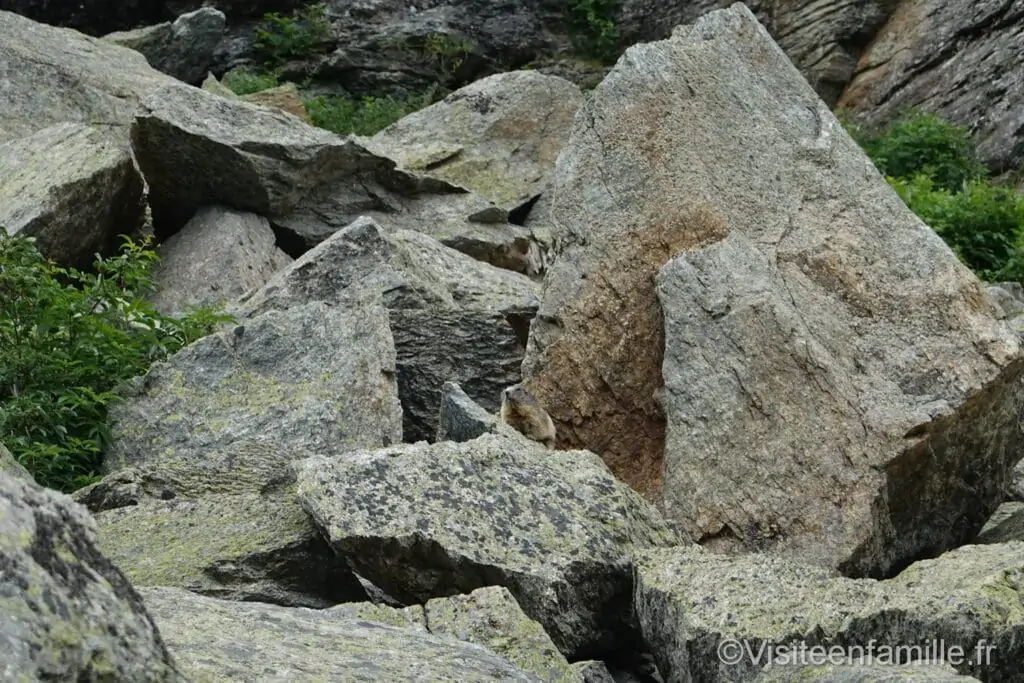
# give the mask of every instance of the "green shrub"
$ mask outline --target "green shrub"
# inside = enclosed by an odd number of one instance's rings
[[[96,258],[94,274],[53,265],[40,254],[31,238],[9,235],[0,227],[0,432],[8,449],[44,485],[68,492],[95,479],[110,436],[106,424],[107,408],[114,399],[118,383],[144,372],[152,364],[211,331],[216,324],[230,319],[203,307],[178,320],[159,314],[143,297],[154,287],[149,270],[158,256],[151,250],[126,238],[120,255],[106,259]]]
[[[944,240],[979,277],[986,280],[1020,279],[1019,267],[1011,264],[1021,261],[1020,248],[1021,236],[1024,231],[1024,197],[1011,189],[998,187],[985,180],[966,180],[960,192],[952,192],[938,184],[925,174],[919,174],[910,179],[888,178],[890,183],[908,206]]]
[[[922,174],[931,178],[938,187],[955,192],[967,181],[985,178],[985,168],[977,161],[973,143],[966,129],[948,122],[932,114],[918,111],[913,111],[891,123],[878,133],[870,133],[858,127],[847,124],[852,133],[884,175],[906,179]]]
[[[245,95],[269,89],[279,85],[278,74],[270,72],[259,72],[242,68],[236,68],[224,74],[222,84],[238,95]]]
[[[613,18],[619,7],[619,0],[574,0],[570,6],[570,18],[575,30],[571,37],[574,47],[579,54],[592,57],[604,64],[611,64],[618,58],[620,51],[620,31]]]
[[[291,59],[297,59],[309,56],[316,45],[330,37],[330,24],[326,16],[326,4],[311,4],[300,10],[296,10],[290,18],[277,13],[267,13],[254,30],[254,47],[261,58],[266,62],[278,63]]]
[[[342,135],[353,133],[365,136],[372,135],[405,116],[433,103],[434,91],[429,91],[421,95],[402,99],[390,97],[373,98],[369,97],[358,100],[340,96],[332,97],[319,96],[304,101],[310,119],[313,124]]]

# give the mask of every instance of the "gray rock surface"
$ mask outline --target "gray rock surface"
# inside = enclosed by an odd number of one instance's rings
[[[1017,415],[1023,366],[1018,339],[1006,328],[980,282],[900,200],[750,12],[738,3],[676,30],[671,40],[631,48],[582,109],[556,170],[552,220],[559,253],[546,279],[544,302],[535,319],[523,371],[527,385],[550,411],[564,443],[593,447],[622,479],[660,493],[668,516],[689,536],[733,550],[768,549],[857,575],[882,576],[920,555],[956,546],[975,535],[998,504],[1024,441]],[[668,425],[663,448],[659,430],[662,408]],[[651,394],[664,382],[664,397]]]
[[[666,682],[755,680],[772,650],[776,656],[800,656],[791,646],[847,648],[855,658],[873,644],[873,663],[899,655],[934,662],[943,655],[959,672],[986,681],[1015,681],[1024,622],[1019,613],[1022,586],[1015,578],[1024,568],[1024,542],[992,545],[965,546],[934,559],[917,562],[889,581],[843,578],[821,569],[766,555],[721,556],[697,547],[644,551],[638,555],[634,602],[645,640],[653,650]],[[748,647],[753,655],[735,649],[737,644]]]
[[[60,494],[0,470],[0,608],[0,648],[4,652],[0,665],[0,679],[13,681],[20,680],[143,682],[185,682],[185,678],[177,671],[158,630],[139,597],[121,571],[98,550],[95,525],[87,510]]]
[[[272,311],[191,344],[166,361],[157,363],[126,390],[126,400],[109,410],[113,442],[104,459],[107,473],[127,466],[157,463],[172,470],[177,468],[215,482],[233,476],[232,469],[260,469],[249,478],[266,476],[265,484],[282,479],[286,461],[309,452],[333,456],[349,450],[376,447],[401,441],[401,409],[397,394],[394,349],[386,311],[378,305],[340,302],[337,306],[314,302],[284,311]]]
[[[521,439],[489,434],[467,443],[410,444],[352,454],[334,460],[318,457],[295,463],[300,500],[336,550],[350,558],[356,571],[404,602],[421,602],[497,584],[507,587],[527,615],[541,623],[563,654],[571,658],[601,651],[625,635],[630,613],[628,600],[631,554],[637,548],[671,545],[676,539],[657,513],[628,487],[616,481],[594,454],[578,451],[549,451]]]
[[[377,195],[395,192],[410,194],[449,185],[395,170],[394,162],[371,153],[352,137],[342,138],[326,130],[312,127],[297,117],[279,110],[238,100],[229,100],[204,90],[177,83],[152,93],[143,103],[132,127],[132,145],[141,170],[149,183],[155,230],[160,237],[175,233],[202,206],[221,205],[259,214],[293,231],[310,246],[324,239],[322,220],[288,219],[293,211],[336,213],[345,205],[354,211],[378,206]]]
[[[142,588],[140,592],[162,631],[166,633],[168,645],[184,672],[194,680],[224,683],[250,679],[256,671],[262,680],[317,681],[375,681],[450,680],[480,682],[496,680],[535,683],[544,680],[519,669],[501,657],[477,645],[414,630],[350,617],[339,611],[281,607],[274,605],[223,601],[171,588]]]
[[[1024,287],[1018,282],[1003,282],[990,285],[986,288],[988,292],[999,306],[1004,314],[1008,325],[1018,336],[1024,336]]]
[[[123,571],[134,587],[176,587],[209,596],[238,601],[255,601],[290,606],[324,608],[341,602],[367,600],[366,593],[348,568],[344,558],[337,556],[323,540],[293,495],[286,492],[269,495],[254,493],[206,496],[194,499],[144,500],[135,505],[96,513],[101,551]]]
[[[449,441],[462,442],[469,441],[485,434],[497,432],[499,427],[498,419],[469,397],[456,382],[447,382],[442,386],[437,441]]]
[[[1011,481],[1009,485],[1008,498],[1012,500],[1024,502],[1024,461],[1021,461],[1015,466]]]
[[[436,437],[442,385],[447,381],[459,382],[468,395],[492,411],[499,407],[501,389],[518,381],[528,322],[539,304],[539,286],[524,275],[492,267],[444,246],[422,234],[406,231],[389,231],[371,219],[362,218],[328,239],[284,269],[237,309],[242,318],[270,310],[283,310],[312,301],[334,302],[348,292],[367,292],[383,297],[395,342],[399,392],[404,413],[404,435],[407,442]]]
[[[970,683],[978,681],[975,677],[958,675],[951,667],[934,664],[900,665],[877,664],[849,665],[839,665],[825,664],[805,666],[777,666],[753,679],[755,683],[791,683],[796,680],[808,683]]]
[[[1001,505],[988,521],[974,541],[976,543],[1001,543],[1011,541],[1024,541],[1024,502],[1008,502]]]
[[[0,142],[20,139],[45,128],[67,122],[94,125],[127,126],[132,122],[139,101],[145,94],[162,85],[176,82],[172,78],[152,68],[138,52],[70,30],[38,23],[17,14],[0,10],[0,100],[4,103],[0,111]]]
[[[548,186],[558,153],[568,137],[575,113],[584,100],[579,88],[566,80],[534,71],[513,71],[484,78],[458,90],[439,102],[407,116],[376,134],[366,143],[374,152],[393,159],[404,169],[421,172],[477,192],[504,209],[511,210],[544,191]]]
[[[40,252],[57,263],[83,268],[90,267],[97,252],[106,253],[117,247],[116,234],[133,232],[143,221],[143,181],[133,163],[123,130],[112,126],[62,123],[0,143],[0,224],[12,235],[22,234],[35,237]],[[7,114],[0,112],[0,127]]]
[[[837,103],[862,123],[879,124],[895,118],[907,107],[919,107],[968,128],[978,138],[978,153],[994,173],[1018,169],[1024,160],[1024,138],[1021,134],[1021,121],[1024,115],[1024,4],[1020,0],[904,0],[859,59],[855,75]]]
[[[168,238],[157,250],[161,259],[152,272],[158,290],[149,298],[164,314],[177,315],[192,306],[207,304],[224,304],[262,286],[279,270],[288,265],[293,260],[276,246],[274,234],[267,220],[255,214],[236,211],[223,207],[204,207],[193,216],[181,231]]]
[[[12,453],[0,442],[0,475],[6,474],[12,477],[34,482],[34,479],[30,472],[16,460]]]
[[[144,55],[148,63],[156,69],[188,84],[198,85],[212,64],[215,50],[224,34],[226,19],[224,13],[213,7],[203,7],[194,11],[182,14],[173,21],[105,35],[104,40],[138,51]]]

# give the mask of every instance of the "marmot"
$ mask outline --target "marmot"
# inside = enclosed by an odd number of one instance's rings
[[[536,398],[532,395],[520,384],[515,384],[505,389],[502,393],[502,401],[500,411],[500,418],[502,422],[517,430],[528,438],[543,444],[549,449],[555,449],[556,433],[554,424],[551,418]]]

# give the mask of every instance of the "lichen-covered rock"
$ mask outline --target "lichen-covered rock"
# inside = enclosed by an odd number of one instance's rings
[[[312,301],[333,302],[347,293],[365,291],[384,298],[397,351],[398,384],[404,415],[404,434],[407,441],[432,440],[436,435],[442,385],[447,381],[459,382],[469,396],[491,411],[499,407],[501,390],[519,381],[519,366],[522,360],[529,321],[539,305],[539,285],[521,274],[497,269],[444,246],[426,235],[403,230],[389,231],[370,218],[363,218],[331,237],[278,273],[260,290],[239,305],[237,313],[245,318],[269,310],[283,310]]]
[[[309,122],[309,117],[297,85],[289,82],[272,88],[242,95],[238,97],[239,100],[256,104],[267,107],[273,107]]]
[[[584,100],[578,87],[561,78],[528,70],[502,73],[479,80],[454,92],[441,101],[403,118],[376,134],[366,143],[374,152],[395,159],[401,168],[426,174],[472,190],[505,209],[514,209],[547,189],[557,156],[568,136],[576,111]]]
[[[126,399],[110,409],[113,441],[104,458],[106,472],[133,465],[158,464],[166,471],[182,468],[193,482],[207,472],[215,482],[228,477],[231,470],[256,469],[246,479],[264,477],[264,484],[285,478],[285,462],[310,452],[333,456],[349,450],[377,447],[401,441],[401,413],[395,377],[395,354],[385,308],[362,301],[334,307],[319,301],[282,311],[271,311],[191,344],[166,361],[157,363],[125,390]],[[261,452],[264,457],[249,459],[247,452]]]
[[[837,103],[862,124],[880,124],[900,116],[907,108],[918,107],[969,128],[976,138],[978,155],[997,173],[1019,168],[1024,158],[1024,138],[1021,134],[1021,121],[1024,114],[1024,13],[1021,3],[1002,0],[903,0],[859,58],[854,76]]]
[[[0,144],[0,223],[10,234],[34,236],[40,252],[57,263],[83,268],[91,266],[96,252],[107,253],[116,246],[115,235],[131,232],[141,225],[144,211],[142,178],[134,165],[124,131],[113,126],[63,123]],[[5,114],[0,111],[0,127]]]
[[[0,470],[0,588],[0,679],[12,681],[28,680],[71,681],[102,680],[120,683],[185,682],[185,678],[177,671],[158,630],[129,581],[97,548],[95,524],[87,511],[67,497]]]
[[[549,451],[524,440],[489,434],[467,443],[413,444],[351,454],[335,460],[317,457],[296,463],[299,498],[335,549],[350,558],[355,570],[399,600],[412,603],[467,592],[488,584],[508,587],[526,614],[540,622],[566,657],[598,651],[624,635],[631,615],[628,600],[631,553],[637,548],[669,545],[677,540],[655,510],[625,485],[617,481],[594,454],[580,451]]]
[[[553,683],[575,683],[580,680],[539,623],[526,616],[508,589],[500,586],[478,588],[469,594],[429,600],[423,607],[427,627],[432,634],[451,637],[480,645],[500,655],[521,669],[537,675],[541,680]]]
[[[693,538],[735,550],[769,550],[860,576],[883,576],[924,553],[955,547],[973,537],[999,503],[1012,467],[1024,451],[1024,432],[1018,416],[1024,370],[1019,339],[1002,322],[984,287],[935,233],[910,211],[745,6],[739,2],[677,29],[670,40],[631,47],[584,106],[557,166],[551,215],[559,251],[546,279],[543,305],[535,317],[523,369],[525,385],[550,409],[562,442],[598,450],[619,476],[660,495],[666,516]]]
[[[611,673],[604,662],[593,660],[578,662],[571,665],[572,672],[581,683],[618,683]]]
[[[152,68],[138,52],[71,30],[38,23],[18,14],[0,10],[0,80],[3,105],[0,109],[0,142],[21,139],[33,133],[60,123],[101,124],[120,131],[127,141],[127,127],[132,121],[140,99],[154,89],[176,80]]]
[[[138,590],[166,637],[168,645],[182,669],[191,679],[220,683],[250,680],[255,671],[261,679],[286,680],[375,681],[445,680],[464,682],[501,681],[539,683],[544,680],[521,670],[498,655],[476,645],[419,631],[351,617],[337,610],[315,610],[262,604],[223,601],[172,588],[143,588]]]
[[[196,499],[143,500],[139,504],[96,513],[101,549],[125,574],[134,587],[153,586],[180,587],[196,593],[240,601],[255,601],[291,606],[322,608],[342,602],[367,600],[366,593],[346,565],[323,540],[293,495],[286,493],[265,496],[255,493],[208,496]]]
[[[931,560],[917,562],[889,581],[844,578],[819,567],[800,564],[778,557],[757,554],[730,556],[711,553],[698,546],[644,551],[638,554],[634,603],[645,641],[652,649],[667,683],[695,680],[712,682],[754,679],[768,662],[768,652],[798,656],[791,646],[852,648],[874,646],[875,662],[902,652],[918,660],[962,652],[960,661],[947,660],[960,672],[987,681],[1013,681],[1018,674],[1017,664],[1024,648],[1024,611],[1020,607],[1024,587],[1018,579],[1024,572],[1024,542],[963,547]]]
[[[223,304],[260,287],[278,271],[293,260],[276,246],[274,233],[266,219],[255,214],[236,211],[223,207],[204,207],[193,216],[181,231],[173,235],[158,248],[160,260],[152,271],[158,290],[149,298],[159,310],[170,315],[178,314],[192,306],[207,304]]]
[[[31,481],[34,483],[34,479],[30,472],[16,460],[11,452],[0,442],[0,475],[5,474],[13,477]]]
[[[224,12],[212,7],[203,7],[194,11],[180,15],[173,21],[104,35],[102,39],[141,52],[152,67],[177,79],[192,85],[198,84],[207,72],[213,61],[214,51],[223,36],[226,23]]]
[[[154,91],[144,100],[131,128],[132,143],[138,163],[149,184],[155,231],[161,237],[175,233],[202,206],[222,205],[259,214],[293,231],[310,246],[326,236],[321,234],[314,241],[302,233],[302,221],[288,218],[300,205],[306,213],[321,208],[327,213],[336,213],[347,204],[352,211],[378,207],[382,198],[394,193],[413,195],[434,188],[451,188],[448,184],[396,170],[394,162],[372,153],[352,137],[344,138],[311,125],[281,110],[238,100],[230,100],[201,89],[177,83]]]

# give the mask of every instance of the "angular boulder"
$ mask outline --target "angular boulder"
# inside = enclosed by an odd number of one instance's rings
[[[0,224],[11,234],[33,236],[41,253],[57,263],[82,268],[91,267],[96,252],[107,254],[118,246],[115,238],[118,234],[134,232],[142,223],[144,211],[142,179],[133,162],[123,129],[106,125],[89,125],[77,123],[61,123],[0,144]],[[0,126],[4,116],[0,111]]]
[[[584,101],[579,88],[567,80],[531,70],[502,73],[481,79],[452,93],[443,100],[406,116],[373,136],[366,143],[372,151],[395,160],[402,169],[426,174],[472,190],[508,211],[518,207],[547,189],[557,156],[568,137],[576,111]]]
[[[394,348],[385,308],[360,302],[335,306],[314,302],[284,311],[273,311],[192,343],[166,361],[157,363],[125,390],[125,398],[109,411],[113,441],[105,456],[104,466],[107,473],[128,466],[158,463],[173,470],[177,462],[188,471],[205,470],[210,480],[229,479],[234,468],[261,469],[266,484],[283,478],[284,462],[309,452],[336,455],[349,450],[376,447],[402,441],[401,410],[397,395]],[[259,467],[249,464],[262,453]]]
[[[153,276],[158,288],[149,300],[165,314],[176,315],[193,306],[223,304],[260,287],[278,271],[293,260],[276,246],[274,233],[266,219],[255,214],[236,211],[223,207],[204,207],[193,216],[181,231],[168,238],[157,250],[161,260],[153,269]]]
[[[767,555],[724,556],[696,547],[645,550],[638,555],[634,602],[644,639],[655,655],[666,683],[692,680],[709,681],[755,680],[774,656],[787,657],[790,664],[813,663],[814,653],[834,649],[871,663],[904,663],[914,659],[935,663],[943,658],[960,673],[986,681],[1015,681],[1024,641],[1024,615],[1019,607],[1024,588],[1017,578],[1024,569],[1024,542],[991,545],[965,546],[934,559],[917,562],[891,580],[847,579],[823,569]]]
[[[354,570],[406,604],[468,592],[486,585],[506,586],[527,615],[542,624],[562,653],[572,659],[629,641],[631,612],[628,600],[632,553],[639,548],[670,545],[677,540],[655,510],[624,484],[617,481],[594,454],[580,451],[549,451],[524,440],[489,434],[467,443],[410,444],[353,454],[337,459],[318,457],[295,463],[300,500],[335,549],[351,559]]]
[[[4,643],[0,674],[5,680],[106,680],[119,683],[142,682],[184,682],[142,600],[124,575],[98,548],[95,525],[87,510],[63,495],[0,470],[0,608],[0,642]]]
[[[168,645],[184,672],[194,680],[248,681],[256,671],[260,677],[278,680],[377,681],[440,680],[479,682],[499,680],[522,683],[539,683],[544,680],[522,670],[500,656],[477,645],[416,630],[350,617],[339,611],[284,607],[252,602],[242,603],[219,600],[172,588],[144,588],[139,591],[167,639]]]
[[[205,75],[213,62],[214,52],[223,36],[226,23],[224,12],[212,7],[204,7],[181,15],[173,21],[104,35],[104,40],[135,50],[143,54],[150,65],[159,71],[191,85],[197,85]]]
[[[469,441],[487,433],[498,432],[499,421],[495,416],[489,413],[466,394],[456,382],[446,382],[441,388],[441,402],[437,437],[437,441],[451,441],[460,442]]]
[[[5,474],[17,478],[34,482],[34,479],[29,471],[17,461],[11,452],[0,442],[0,474]]]
[[[389,231],[370,218],[361,218],[299,258],[236,308],[243,319],[271,310],[285,310],[313,301],[333,302],[356,291],[383,297],[395,342],[399,392],[404,413],[404,434],[406,441],[431,440],[436,436],[441,388],[446,381],[459,382],[467,394],[489,410],[498,410],[502,388],[518,382],[528,323],[539,304],[539,286],[526,276],[490,266],[442,245],[424,234],[399,230]]]
[[[980,282],[901,201],[747,8],[738,3],[677,29],[669,41],[631,47],[587,103],[557,166],[552,217],[560,252],[546,279],[545,299],[534,323],[524,368],[525,381],[552,414],[565,442],[598,449],[617,473],[660,495],[666,514],[689,536],[733,550],[765,549],[862,576],[887,576],[921,555],[956,546],[975,535],[995,508],[1024,443],[1017,414],[1023,370],[1018,339],[1006,328]]]

